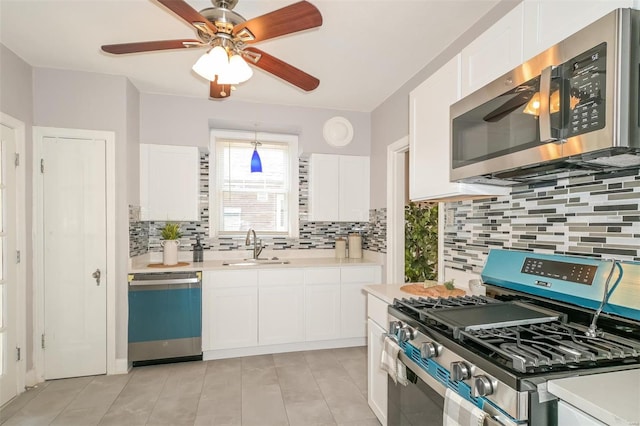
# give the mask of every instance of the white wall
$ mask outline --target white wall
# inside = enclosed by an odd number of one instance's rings
[[[26,298],[27,302],[26,317],[27,346],[24,351],[26,358],[26,366],[27,370],[33,369],[33,319],[33,306],[31,302],[33,298],[33,247],[31,238],[32,230],[32,162],[33,151],[32,146],[33,98],[32,67],[0,43],[0,111],[22,121],[25,125],[25,158],[21,161],[25,168],[26,180],[26,194],[17,194],[26,198],[26,215],[25,219],[27,240],[25,253],[22,258],[26,263]]]
[[[234,101],[232,97],[221,101],[162,95],[141,94],[140,127],[140,142],[154,144],[185,145],[208,147],[210,128],[227,129],[254,130],[257,122],[259,131],[268,131],[280,133],[291,133],[299,135],[299,149],[305,154],[313,152],[355,155],[370,155],[371,125],[369,113],[315,108],[306,108]],[[343,116],[350,120],[354,128],[353,140],[347,147],[335,148],[325,143],[322,134],[323,124],[330,118],[337,115]]]
[[[128,153],[137,148],[129,146],[137,144],[136,132],[137,124],[128,121],[138,122],[136,103],[137,91],[125,77],[83,72],[38,68],[34,70],[34,108],[33,125],[42,126],[111,131],[115,131],[116,181],[116,252],[118,256],[116,260],[116,358],[127,358],[127,320],[128,310],[127,303],[128,241]],[[128,138],[136,139],[130,142]],[[137,177],[132,178],[137,182]]]

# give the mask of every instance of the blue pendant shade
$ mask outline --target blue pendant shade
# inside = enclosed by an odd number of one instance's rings
[[[251,173],[257,173],[255,172],[261,173],[262,171],[262,166],[260,157],[257,151],[257,147],[254,147],[254,149],[251,160]]]

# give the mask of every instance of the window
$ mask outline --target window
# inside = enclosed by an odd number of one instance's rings
[[[244,234],[250,228],[263,235],[298,236],[298,177],[297,136],[277,134],[212,130],[211,134],[210,155],[210,206],[212,235]],[[250,173],[250,163],[256,138],[260,143],[258,150],[262,164],[263,173]]]

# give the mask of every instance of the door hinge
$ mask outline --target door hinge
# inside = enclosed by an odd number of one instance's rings
[[[40,164],[40,169],[41,173],[44,173],[44,159],[41,159]]]
[[[44,332],[41,336],[41,348],[44,349],[45,349],[45,336]]]
[[[20,361],[21,359],[21,349],[20,347],[16,347],[16,361]]]
[[[19,153],[15,153],[14,163],[15,167],[18,167],[20,164],[20,155]]]
[[[21,254],[20,250],[17,250],[16,253],[16,262],[18,265],[21,261]]]

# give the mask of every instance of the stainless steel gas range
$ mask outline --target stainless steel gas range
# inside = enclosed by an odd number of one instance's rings
[[[414,424],[408,418],[422,418],[422,424],[442,425],[443,403],[447,389],[486,413],[485,425],[557,425],[557,399],[547,392],[547,381],[554,379],[640,368],[640,263],[626,262],[503,250],[491,250],[482,273],[488,296],[467,296],[445,299],[412,298],[395,300],[388,310],[391,323],[389,334],[402,347],[398,359],[406,366],[413,397],[401,397],[408,391],[390,383],[389,396],[389,424]],[[417,407],[431,406],[429,414],[406,414],[408,402],[399,399],[419,401],[419,393],[431,401],[413,404]]]

